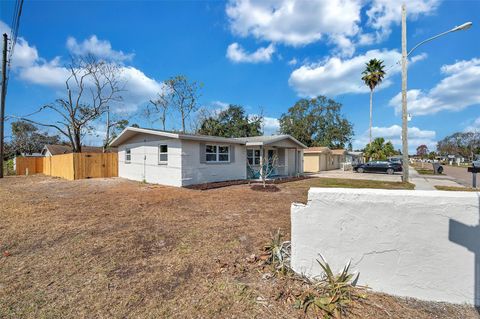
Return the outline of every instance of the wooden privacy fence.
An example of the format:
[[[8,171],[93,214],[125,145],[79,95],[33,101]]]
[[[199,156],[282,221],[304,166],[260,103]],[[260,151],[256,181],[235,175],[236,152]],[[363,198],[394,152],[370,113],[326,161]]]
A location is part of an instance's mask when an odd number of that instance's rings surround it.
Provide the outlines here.
[[[29,174],[41,173],[52,176],[64,178],[70,180],[93,178],[97,178],[118,177],[118,158],[117,153],[71,153],[47,157],[16,157],[16,175],[25,175],[27,167]]]
[[[19,175],[26,175],[28,170],[28,174],[32,174],[43,173],[43,169],[44,157],[16,157],[15,162],[15,166],[16,174]]]

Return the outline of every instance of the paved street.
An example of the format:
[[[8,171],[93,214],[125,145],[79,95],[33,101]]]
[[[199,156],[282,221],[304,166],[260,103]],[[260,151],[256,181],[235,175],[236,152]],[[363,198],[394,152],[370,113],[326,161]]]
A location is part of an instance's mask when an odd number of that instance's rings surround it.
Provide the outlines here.
[[[470,187],[472,186],[472,174],[467,171],[467,168],[461,167],[457,167],[449,166],[445,165],[446,166],[443,166],[444,170],[444,174],[445,174],[455,179],[459,183],[460,183],[465,186]],[[477,187],[479,181],[477,177]]]

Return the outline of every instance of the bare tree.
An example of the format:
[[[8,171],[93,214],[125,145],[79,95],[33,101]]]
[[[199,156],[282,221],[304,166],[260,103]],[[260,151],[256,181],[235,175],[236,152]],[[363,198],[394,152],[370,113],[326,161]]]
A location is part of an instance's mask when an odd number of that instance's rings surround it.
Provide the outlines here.
[[[166,120],[167,114],[169,107],[169,96],[164,92],[157,94],[157,98],[149,101],[149,103],[146,108],[145,113],[146,117],[152,122],[160,121],[162,125],[162,130],[166,130]]]
[[[275,153],[271,158],[268,158],[268,155],[264,154],[260,161],[259,165],[255,165],[255,163],[251,163],[247,161],[247,165],[249,169],[254,176],[258,175],[262,182],[264,189],[266,186],[266,182],[277,170],[279,166],[278,161],[278,157]]]
[[[117,131],[122,130],[128,126],[129,122],[129,120],[125,119],[112,119],[111,120],[109,111],[107,111],[106,114],[106,130],[105,137],[103,143],[103,153],[107,152],[108,147],[112,140],[116,137],[117,137]]]
[[[46,109],[54,111],[59,116],[58,120],[52,123],[43,123],[32,120],[26,117],[20,119],[39,125],[56,129],[62,135],[67,137],[72,147],[72,152],[81,152],[81,140],[86,131],[91,130],[91,123],[108,111],[107,128],[107,134],[106,139],[109,139],[109,115],[111,103],[118,102],[122,100],[120,93],[122,91],[119,78],[120,73],[120,69],[117,65],[103,61],[98,60],[93,56],[89,56],[78,58],[73,58],[67,68],[70,73],[65,82],[66,92],[66,96],[58,99],[53,103],[42,106],[36,113]]]
[[[168,103],[172,108],[180,113],[181,119],[182,128],[182,132],[186,132],[186,126],[185,122],[192,112],[195,112],[197,109],[197,101],[200,96],[199,92],[203,85],[194,81],[190,83],[186,76],[179,75],[164,81],[166,91],[166,95]]]

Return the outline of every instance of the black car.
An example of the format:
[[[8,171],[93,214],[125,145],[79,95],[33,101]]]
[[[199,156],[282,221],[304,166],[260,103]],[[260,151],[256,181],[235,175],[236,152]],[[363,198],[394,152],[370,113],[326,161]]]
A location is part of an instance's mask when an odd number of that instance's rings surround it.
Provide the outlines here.
[[[370,162],[362,164],[357,165],[353,167],[353,170],[359,173],[370,172],[386,173],[391,175],[395,173],[396,172],[400,172],[402,171],[402,167],[401,163],[388,161],[370,161]]]

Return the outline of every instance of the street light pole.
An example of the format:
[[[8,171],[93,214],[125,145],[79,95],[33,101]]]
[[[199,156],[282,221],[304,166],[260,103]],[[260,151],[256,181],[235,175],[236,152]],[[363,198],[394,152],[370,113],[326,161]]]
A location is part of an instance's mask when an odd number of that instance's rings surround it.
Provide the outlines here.
[[[407,50],[407,41],[406,18],[406,6],[404,2],[402,5],[402,59],[401,63],[402,71],[402,163],[403,181],[408,183],[409,179],[409,169],[408,146],[408,123],[407,100],[407,56],[408,58]]]
[[[407,96],[407,69],[408,57],[415,49],[424,44],[437,38],[452,32],[460,31],[469,29],[472,26],[472,22],[467,22],[459,26],[457,26],[447,31],[434,36],[423,41],[414,46],[411,50],[407,52],[407,38],[406,15],[406,6],[403,2],[402,7],[402,53],[401,67],[402,69],[402,167],[403,174],[402,179],[405,183],[409,181],[409,168],[408,145],[408,119]]]

